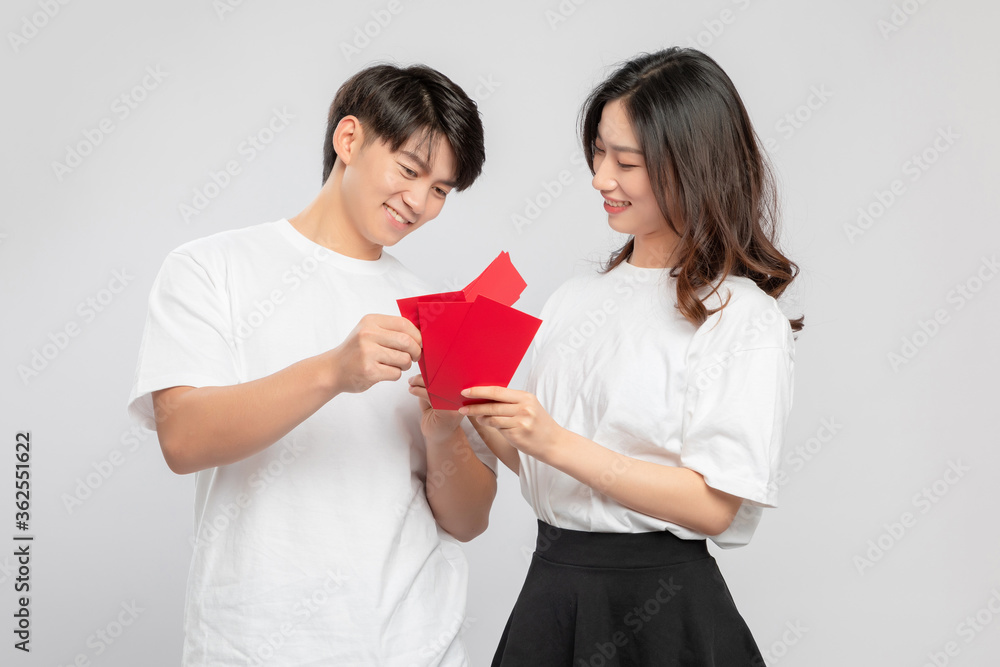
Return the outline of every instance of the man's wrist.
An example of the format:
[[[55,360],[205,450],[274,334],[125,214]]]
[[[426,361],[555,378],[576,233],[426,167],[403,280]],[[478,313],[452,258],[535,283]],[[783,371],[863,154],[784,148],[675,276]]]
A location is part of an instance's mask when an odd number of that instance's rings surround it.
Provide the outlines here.
[[[317,380],[320,390],[330,399],[336,396],[344,390],[340,385],[339,359],[335,350],[331,350],[322,354],[317,357]]]
[[[453,429],[447,430],[435,429],[435,431],[430,433],[423,433],[425,441],[428,447],[433,447],[437,448],[451,444],[458,439],[458,434],[465,434],[460,427],[462,420],[457,420]]]

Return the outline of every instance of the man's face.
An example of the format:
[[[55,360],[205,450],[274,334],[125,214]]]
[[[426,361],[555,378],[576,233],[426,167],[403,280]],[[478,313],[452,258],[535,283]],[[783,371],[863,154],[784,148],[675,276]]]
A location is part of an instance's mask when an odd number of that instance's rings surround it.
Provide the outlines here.
[[[392,151],[387,143],[377,139],[364,146],[353,156],[344,174],[342,189],[345,210],[349,221],[358,235],[369,243],[381,246],[393,246],[405,236],[439,214],[449,192],[455,187],[456,158],[448,142],[439,136],[428,137],[416,132],[398,151]]]

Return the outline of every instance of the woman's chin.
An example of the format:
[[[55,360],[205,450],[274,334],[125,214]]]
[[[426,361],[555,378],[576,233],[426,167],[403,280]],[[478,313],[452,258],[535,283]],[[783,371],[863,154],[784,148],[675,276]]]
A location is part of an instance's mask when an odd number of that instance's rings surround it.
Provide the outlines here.
[[[616,220],[614,216],[609,216],[609,220],[608,223],[610,228],[614,231],[622,234],[635,236],[636,232],[635,225],[631,225],[624,221]]]

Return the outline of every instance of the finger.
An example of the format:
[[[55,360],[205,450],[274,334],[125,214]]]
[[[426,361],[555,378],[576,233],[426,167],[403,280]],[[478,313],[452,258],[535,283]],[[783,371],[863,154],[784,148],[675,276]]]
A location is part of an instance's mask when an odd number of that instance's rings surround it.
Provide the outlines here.
[[[512,418],[503,416],[480,416],[475,418],[480,424],[497,430],[503,433],[503,431],[511,429],[519,425],[516,420]]]
[[[400,316],[380,315],[375,315],[372,320],[380,327],[387,330],[404,334],[416,341],[418,348],[422,343],[422,338],[419,330],[412,322],[405,318]]]
[[[421,387],[411,386],[408,389],[409,393],[420,399],[421,409],[425,411],[431,407],[427,390]]]
[[[499,386],[482,386],[468,388],[462,391],[462,395],[471,398],[480,398],[498,402],[515,403],[520,400],[520,394],[526,393]]]
[[[375,367],[374,376],[375,374],[374,381],[379,382],[387,381],[391,382],[398,381],[402,376],[402,370],[398,367],[393,365],[378,363]]]
[[[380,364],[387,366],[391,366],[402,371],[409,370],[413,363],[413,361],[409,354],[396,350],[388,348],[381,348],[375,355],[375,361]]]
[[[369,340],[380,346],[388,349],[397,350],[404,352],[414,361],[418,360],[421,354],[421,350],[419,342],[407,334],[386,329],[373,329],[368,332]]]
[[[426,385],[421,374],[412,375],[409,380],[409,384],[412,386],[425,387]]]
[[[415,386],[411,385],[408,389],[409,393],[420,398],[429,402],[429,395],[425,387]]]
[[[487,403],[480,403],[465,405],[458,411],[470,417],[489,416],[499,416],[510,417],[515,415],[518,409],[517,405],[513,404],[497,402],[491,402]]]

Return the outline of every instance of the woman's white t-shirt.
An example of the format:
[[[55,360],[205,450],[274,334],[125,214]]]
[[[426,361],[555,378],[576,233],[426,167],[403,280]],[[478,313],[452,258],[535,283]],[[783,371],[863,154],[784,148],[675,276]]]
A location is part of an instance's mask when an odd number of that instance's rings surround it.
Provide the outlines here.
[[[243,461],[197,472],[194,549],[186,594],[184,665],[302,665],[306,664],[467,665],[460,634],[465,618],[467,563],[459,545],[438,528],[425,497],[426,460],[418,401],[408,393],[406,377],[397,382],[381,382],[363,393],[339,395],[273,445]],[[396,298],[433,291],[386,252],[374,262],[337,255],[303,236],[284,220],[218,234],[186,244],[168,255],[154,284],[129,410],[135,419],[155,430],[150,392],[173,386],[222,386],[251,381],[338,346],[366,313],[397,314]],[[469,426],[466,430],[477,455],[495,471],[496,459]]]
[[[761,517],[761,508],[777,504],[777,476],[784,431],[792,402],[794,345],[791,327],[775,301],[749,279],[729,276],[706,304],[712,309],[728,298],[728,304],[696,328],[676,308],[676,281],[666,269],[639,268],[624,261],[606,274],[590,274],[569,280],[550,297],[541,314],[543,323],[535,339],[533,363],[526,385],[558,424],[607,448],[641,460],[692,469],[703,475],[707,485],[745,499],[731,527],[711,540],[726,548],[748,543]],[[643,532],[667,530],[686,540],[708,537],[689,529],[632,510],[558,470],[522,453],[520,457],[520,488],[540,519],[561,528],[597,532]]]

